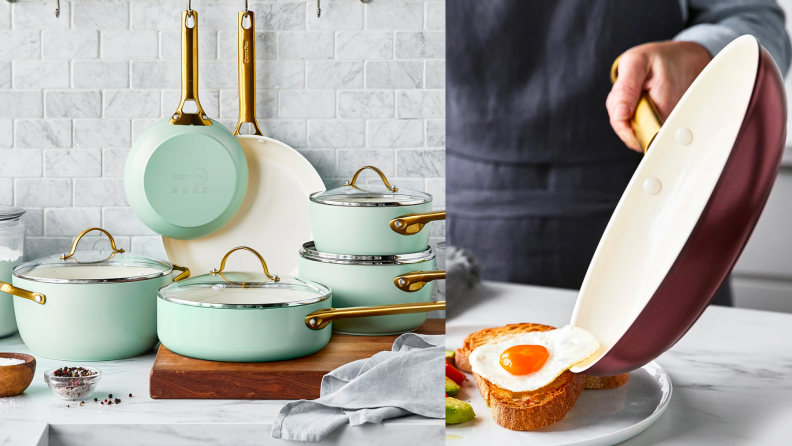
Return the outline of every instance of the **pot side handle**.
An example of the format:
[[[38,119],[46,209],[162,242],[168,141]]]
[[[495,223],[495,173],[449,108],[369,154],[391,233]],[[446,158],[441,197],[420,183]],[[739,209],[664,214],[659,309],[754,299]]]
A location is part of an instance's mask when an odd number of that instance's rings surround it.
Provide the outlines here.
[[[446,278],[446,271],[415,271],[408,273],[402,274],[394,278],[394,283],[396,287],[405,292],[414,292],[420,290],[428,283],[435,280],[441,280]]]
[[[28,291],[14,286],[8,283],[0,281],[0,291],[16,296],[33,301],[34,302],[43,305],[46,303],[46,297],[44,294]]]
[[[389,225],[393,231],[402,235],[407,236],[416,234],[421,231],[426,224],[432,221],[445,220],[446,216],[446,211],[435,211],[423,213],[419,213],[407,214],[396,218],[390,221]]]
[[[189,278],[191,273],[189,269],[189,268],[173,264],[172,266],[174,271],[180,271],[181,273],[173,278],[173,281],[176,282]]]
[[[310,329],[317,330],[324,328],[332,321],[338,319],[355,318],[379,316],[418,313],[445,309],[445,301],[439,302],[426,302],[364,307],[330,308],[316,311],[307,315],[305,319],[306,326]]]

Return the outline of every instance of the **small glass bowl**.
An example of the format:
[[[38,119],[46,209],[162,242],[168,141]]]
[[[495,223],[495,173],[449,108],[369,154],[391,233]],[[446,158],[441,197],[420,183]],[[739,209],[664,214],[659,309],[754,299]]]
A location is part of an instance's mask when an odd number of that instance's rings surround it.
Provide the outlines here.
[[[101,378],[101,370],[91,367],[83,367],[95,373],[94,375],[83,377],[62,377],[54,376],[54,372],[59,369],[52,369],[45,372],[44,379],[54,396],[63,400],[73,401],[80,400],[84,400],[92,394]]]

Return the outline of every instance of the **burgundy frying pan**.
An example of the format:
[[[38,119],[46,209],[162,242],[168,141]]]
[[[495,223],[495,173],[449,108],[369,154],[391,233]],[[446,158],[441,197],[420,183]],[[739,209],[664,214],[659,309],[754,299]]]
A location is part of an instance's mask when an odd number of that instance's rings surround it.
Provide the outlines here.
[[[591,331],[601,342],[600,350],[591,358],[571,370],[599,376],[615,375],[640,368],[671,348],[697,320],[732,269],[747,241],[764,207],[778,171],[785,143],[787,111],[783,80],[769,53],[752,36],[742,36],[724,48],[710,63],[691,86],[650,144],[649,149],[622,197],[601,240],[583,283],[570,323]]]

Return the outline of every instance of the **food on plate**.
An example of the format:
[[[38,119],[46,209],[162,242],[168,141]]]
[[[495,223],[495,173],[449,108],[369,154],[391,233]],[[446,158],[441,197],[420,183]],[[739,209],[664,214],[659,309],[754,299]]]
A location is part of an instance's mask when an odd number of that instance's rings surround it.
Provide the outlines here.
[[[466,378],[463,373],[462,373],[446,361],[446,376],[459,385],[466,380]]]
[[[453,397],[457,396],[461,389],[460,385],[455,382],[446,376],[445,383],[445,392],[447,396]]]
[[[586,389],[610,389],[617,388],[628,382],[629,378],[629,373],[624,373],[619,375],[600,377],[587,375],[585,376],[584,387]]]
[[[451,397],[446,397],[445,409],[446,411],[446,424],[457,424],[466,422],[471,420],[476,417],[472,407],[469,403]]]
[[[519,324],[511,324],[504,326],[484,329],[470,334],[465,339],[462,347],[456,350],[455,355],[455,366],[461,370],[468,372],[473,372],[469,362],[469,355],[479,346],[524,333],[538,331],[546,331],[555,329],[555,327],[539,324],[521,323]]]
[[[453,366],[455,353],[453,350],[445,350],[445,358],[447,362],[452,364]]]

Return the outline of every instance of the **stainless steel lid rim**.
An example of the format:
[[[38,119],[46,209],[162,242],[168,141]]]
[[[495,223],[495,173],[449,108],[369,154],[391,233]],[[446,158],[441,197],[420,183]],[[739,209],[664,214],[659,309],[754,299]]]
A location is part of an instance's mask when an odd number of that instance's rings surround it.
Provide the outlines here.
[[[332,295],[329,293],[325,295],[299,301],[274,303],[260,304],[229,304],[211,303],[191,301],[172,297],[166,297],[159,293],[157,297],[163,301],[174,304],[198,308],[239,310],[252,309],[260,310],[263,309],[270,309],[289,308],[305,306],[323,302],[332,298]]]
[[[433,202],[433,196],[420,192],[415,192],[411,191],[411,193],[421,194],[426,196],[419,198],[415,197],[410,200],[404,200],[396,201],[395,197],[404,195],[394,193],[384,194],[378,194],[375,192],[371,192],[372,198],[375,195],[382,198],[394,198],[394,201],[383,201],[379,202],[369,201],[344,201],[340,198],[344,197],[340,195],[333,199],[320,199],[319,196],[326,193],[324,190],[319,192],[315,192],[309,195],[310,201],[318,204],[331,206],[348,207],[399,207],[414,206]]]
[[[423,251],[417,253],[375,256],[373,255],[358,255],[336,254],[317,251],[313,241],[303,243],[303,245],[299,252],[301,258],[322,263],[327,263],[345,265],[389,265],[414,264],[429,261],[435,258],[435,253],[431,247]]]
[[[60,260],[58,255],[54,255],[17,265],[12,271],[13,277],[39,283],[62,284],[66,285],[71,284],[108,284],[117,283],[136,282],[159,278],[173,273],[174,268],[172,264],[168,262],[159,260],[151,259],[146,262],[142,262],[134,261],[122,264],[118,263],[102,265],[102,262],[73,263],[66,260]],[[118,267],[151,268],[158,266],[164,267],[159,271],[151,274],[114,278],[92,279],[71,279],[40,277],[25,274],[36,269],[61,268],[65,267],[70,268],[91,267],[94,266],[102,266],[108,268]],[[63,264],[48,264],[43,262],[57,258]],[[104,251],[92,251],[95,253],[101,253]]]

